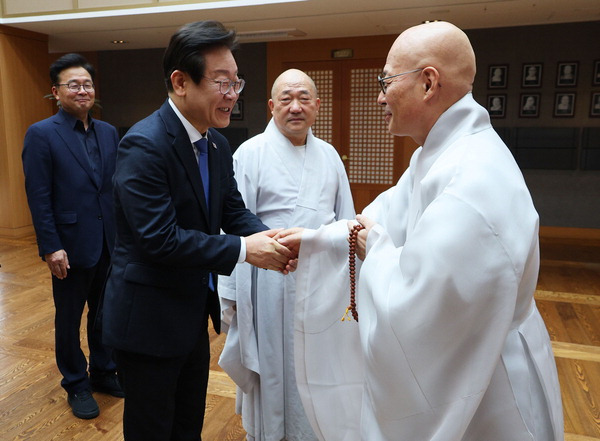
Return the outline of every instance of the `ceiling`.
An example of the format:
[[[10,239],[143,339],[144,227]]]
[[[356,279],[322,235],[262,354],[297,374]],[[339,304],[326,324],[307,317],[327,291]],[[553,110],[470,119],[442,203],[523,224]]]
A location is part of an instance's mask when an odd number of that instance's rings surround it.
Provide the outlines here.
[[[600,1],[595,0],[327,0],[219,0],[204,2],[170,2],[165,6],[142,7],[135,9],[94,9],[34,16],[5,14],[0,20],[2,24],[49,35],[49,51],[57,52],[152,48],[165,47],[174,31],[184,23],[200,20],[211,19],[223,22],[227,27],[236,29],[242,42],[252,42],[297,39],[311,39],[389,34],[398,34],[408,27],[429,20],[447,20],[464,29],[487,28],[592,21],[600,21]],[[125,44],[113,44],[112,40],[124,40]],[[19,0],[25,2],[34,0]]]

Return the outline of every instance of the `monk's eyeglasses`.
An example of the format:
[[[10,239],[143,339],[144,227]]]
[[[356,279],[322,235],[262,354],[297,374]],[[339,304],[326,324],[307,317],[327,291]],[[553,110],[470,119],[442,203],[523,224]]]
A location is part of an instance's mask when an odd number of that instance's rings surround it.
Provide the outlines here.
[[[393,78],[420,71],[421,71],[425,68],[419,68],[417,69],[416,69],[401,73],[385,77],[381,77],[380,74],[377,79],[380,85],[383,94],[386,94],[387,88],[392,82],[393,81],[387,81]]]

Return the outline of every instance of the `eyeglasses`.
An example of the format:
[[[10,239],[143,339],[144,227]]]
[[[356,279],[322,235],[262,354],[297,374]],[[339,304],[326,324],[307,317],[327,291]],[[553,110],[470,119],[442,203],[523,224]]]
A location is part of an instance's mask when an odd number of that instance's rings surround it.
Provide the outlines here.
[[[66,86],[69,90],[70,91],[74,93],[78,93],[81,89],[82,88],[87,92],[92,92],[96,89],[95,88],[93,83],[88,83],[80,84],[72,82],[73,83],[60,84],[56,84],[56,86]]]
[[[413,70],[393,75],[385,77],[378,76],[378,78],[377,79],[380,85],[383,94],[386,94],[387,89],[388,85],[392,83],[391,81],[387,82],[385,81],[396,77],[420,71],[424,69],[425,68],[419,68]]]
[[[207,77],[203,77],[210,80],[216,83],[219,83],[219,90],[221,94],[225,95],[232,90],[237,94],[240,94],[243,89],[245,85],[245,79],[239,79],[238,81],[224,80],[217,80]]]

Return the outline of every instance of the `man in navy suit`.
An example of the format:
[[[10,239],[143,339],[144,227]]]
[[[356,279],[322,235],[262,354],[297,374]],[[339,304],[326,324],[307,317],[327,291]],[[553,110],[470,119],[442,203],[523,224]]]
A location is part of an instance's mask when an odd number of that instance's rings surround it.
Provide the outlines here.
[[[278,231],[269,229],[245,207],[234,178],[231,153],[228,141],[213,128],[225,128],[245,82],[237,77],[237,66],[231,51],[235,46],[235,34],[214,21],[187,24],[173,35],[164,56],[163,64],[168,98],[161,108],[131,128],[119,144],[114,184],[117,233],[114,255],[105,293],[103,329],[104,343],[113,347],[121,381],[125,392],[124,433],[125,441],[198,441],[201,437],[210,359],[207,317],[211,316],[215,330],[220,330],[220,306],[216,290],[218,274],[230,274],[237,263],[245,261],[264,269],[282,270],[293,254],[272,238]]]
[[[60,107],[56,115],[34,124],[27,130],[22,154],[25,176],[26,192],[36,234],[40,256],[46,261],[51,272],[55,312],[55,348],[57,364],[63,378],[61,384],[68,393],[68,401],[75,416],[86,419],[98,417],[99,408],[90,391],[99,391],[122,397],[123,393],[115,373],[116,366],[112,359],[110,350],[101,343],[101,330],[94,324],[101,302],[101,293],[106,276],[114,243],[115,230],[112,185],[118,139],[116,129],[107,123],[93,119],[89,113],[95,101],[94,68],[80,54],[67,54],[53,63],[50,68],[52,92]],[[89,365],[80,346],[80,324],[86,301],[88,305],[87,333],[90,352]]]

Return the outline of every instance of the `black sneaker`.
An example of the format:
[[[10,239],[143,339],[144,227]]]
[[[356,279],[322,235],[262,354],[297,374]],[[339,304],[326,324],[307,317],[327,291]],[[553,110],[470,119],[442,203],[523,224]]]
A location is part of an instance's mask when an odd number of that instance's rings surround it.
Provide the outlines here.
[[[90,386],[94,392],[99,392],[108,394],[117,397],[122,398],[124,397],[124,393],[121,386],[117,376],[114,372],[113,374],[90,376]]]
[[[77,417],[83,419],[91,419],[96,418],[99,414],[99,406],[89,390],[84,390],[82,391],[68,394],[68,404],[71,406],[73,414]]]

